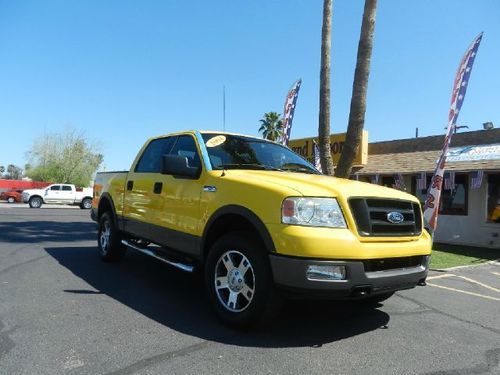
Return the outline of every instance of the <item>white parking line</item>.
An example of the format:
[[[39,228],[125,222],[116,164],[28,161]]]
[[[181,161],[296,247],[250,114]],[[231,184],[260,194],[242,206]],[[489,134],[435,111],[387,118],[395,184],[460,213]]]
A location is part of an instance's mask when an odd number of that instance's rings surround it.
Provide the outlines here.
[[[432,280],[436,279],[445,278],[451,277],[456,275],[453,274],[442,274],[444,275],[431,276],[426,278],[426,280]]]
[[[457,292],[482,298],[496,301],[500,301],[500,298],[497,298],[484,295],[472,292],[465,291],[449,287],[447,287],[430,283],[427,283],[427,285],[443,289]]]
[[[490,272],[495,275],[500,276],[500,273],[496,272]]]
[[[483,287],[490,290],[500,293],[500,289],[498,289],[480,282],[463,276],[457,276],[459,275],[455,276],[458,277],[471,283],[473,283]]]

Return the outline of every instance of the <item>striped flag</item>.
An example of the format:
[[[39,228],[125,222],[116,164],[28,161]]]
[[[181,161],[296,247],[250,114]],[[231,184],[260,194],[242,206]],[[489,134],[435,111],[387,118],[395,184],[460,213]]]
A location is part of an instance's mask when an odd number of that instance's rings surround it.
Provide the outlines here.
[[[296,105],[298,94],[301,84],[301,78],[293,84],[288,93],[285,102],[283,114],[283,131],[282,144],[287,145],[289,141],[291,132],[292,122]]]
[[[417,177],[417,190],[421,190],[420,191],[428,189],[427,188],[427,179],[426,172],[421,172]]]
[[[320,159],[320,153],[318,144],[313,139],[313,151],[314,165],[316,169],[322,173],[322,169]]]
[[[450,172],[445,172],[444,177],[444,189],[447,190],[454,190],[455,186],[455,172],[453,171],[448,171]]]
[[[472,68],[483,34],[481,33],[471,44],[462,58],[457,71],[452,92],[451,104],[449,114],[448,125],[441,155],[437,162],[435,171],[429,187],[424,208],[424,218],[432,229],[435,230],[437,226],[437,219],[443,180],[445,162],[450,142],[455,129],[456,122],[464,99]]]
[[[484,175],[484,171],[480,170],[472,172],[471,181],[470,185],[471,189],[478,189],[481,187],[482,181]]]
[[[406,189],[405,183],[402,174],[399,173],[394,175],[395,185],[396,189],[403,191],[407,190]]]

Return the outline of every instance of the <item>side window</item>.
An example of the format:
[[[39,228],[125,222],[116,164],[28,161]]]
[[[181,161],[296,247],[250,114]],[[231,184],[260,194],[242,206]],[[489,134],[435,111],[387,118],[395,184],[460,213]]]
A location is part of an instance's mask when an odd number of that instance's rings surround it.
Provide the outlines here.
[[[194,140],[191,136],[185,135],[177,137],[177,141],[171,151],[170,154],[174,155],[178,155],[187,157],[188,161],[188,165],[191,167],[200,167],[201,163],[197,148],[196,149],[196,144]]]
[[[61,186],[59,185],[55,185],[51,187],[50,190],[53,191],[60,191]]]
[[[161,170],[161,159],[162,155],[169,154],[176,137],[169,137],[165,138],[157,139],[149,143],[149,144],[144,151],[135,169],[135,172],[142,173],[159,173]]]
[[[62,188],[63,191],[72,191],[72,190],[71,186],[65,185],[63,185]]]

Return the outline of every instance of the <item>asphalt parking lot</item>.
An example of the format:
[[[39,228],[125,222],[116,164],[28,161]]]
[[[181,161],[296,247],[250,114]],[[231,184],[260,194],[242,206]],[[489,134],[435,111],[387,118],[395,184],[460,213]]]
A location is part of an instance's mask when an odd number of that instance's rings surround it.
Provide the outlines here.
[[[500,264],[494,263],[446,272],[431,272],[427,286],[401,292],[374,309],[364,309],[359,306],[321,302],[290,302],[270,327],[252,332],[234,331],[220,324],[210,311],[198,279],[139,254],[129,252],[122,264],[104,264],[97,258],[95,225],[85,209],[44,207],[30,210],[26,205],[0,203],[0,373],[9,374],[347,374],[500,374]]]

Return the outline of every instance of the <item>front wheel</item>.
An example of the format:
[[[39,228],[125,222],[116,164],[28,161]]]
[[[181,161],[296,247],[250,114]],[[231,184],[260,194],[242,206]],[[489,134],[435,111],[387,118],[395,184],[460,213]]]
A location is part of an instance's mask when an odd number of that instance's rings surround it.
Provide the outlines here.
[[[244,232],[235,232],[223,236],[212,246],[207,258],[205,270],[205,284],[208,297],[218,317],[224,322],[229,325],[241,328],[252,326],[261,322],[270,316],[275,308],[277,297],[274,292],[274,288],[271,271],[266,250],[258,243],[252,240],[251,236]]]
[[[29,203],[30,208],[39,208],[41,207],[43,202],[41,198],[39,197],[33,197],[29,200],[28,204]]]
[[[121,242],[121,237],[113,222],[111,215],[107,212],[105,212],[99,221],[98,234],[98,245],[99,255],[104,262],[117,262],[121,260],[125,254],[126,250],[125,246]]]
[[[80,205],[80,208],[83,209],[91,209],[92,207],[92,200],[90,198],[86,198],[84,199],[83,199]]]

